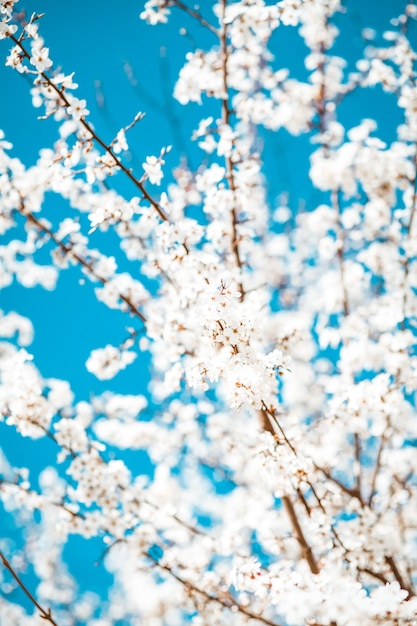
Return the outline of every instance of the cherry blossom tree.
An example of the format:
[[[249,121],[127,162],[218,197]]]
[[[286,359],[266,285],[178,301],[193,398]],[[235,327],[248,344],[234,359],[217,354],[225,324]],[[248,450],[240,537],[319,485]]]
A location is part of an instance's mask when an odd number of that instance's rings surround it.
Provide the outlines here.
[[[76,266],[101,304],[124,314],[119,343],[93,348],[85,368],[108,384],[106,393],[81,399],[74,396],[70,381],[43,377],[29,351],[34,329],[30,320],[13,311],[0,317],[0,402],[4,424],[28,440],[51,439],[56,449],[56,464],[44,466],[36,481],[26,465],[12,466],[4,449],[0,459],[0,500],[25,539],[23,549],[4,536],[0,537],[0,621],[7,626],[121,626],[209,626],[352,626],[417,624],[417,485],[416,352],[417,278],[417,84],[412,36],[417,6],[405,2],[384,33],[363,32],[363,55],[353,68],[335,52],[348,11],[341,0],[223,0],[200,9],[179,0],[150,0],[142,6],[140,18],[156,29],[177,11],[206,31],[212,46],[190,48],[175,84],[174,96],[181,105],[200,103],[201,120],[190,139],[201,159],[193,167],[183,158],[170,173],[165,165],[171,146],[158,146],[133,169],[126,158],[131,127],[147,122],[140,113],[110,141],[98,134],[73,74],[55,68],[38,14],[26,15],[13,0],[0,0],[0,38],[7,65],[30,82],[33,105],[57,123],[57,141],[41,150],[36,164],[28,167],[12,153],[11,137],[0,135],[0,226],[6,242],[1,248],[1,286],[17,283],[53,290],[62,272]],[[283,128],[295,144],[307,138],[310,156],[299,166],[315,192],[297,211],[284,194],[272,199],[267,191],[265,142]],[[64,550],[74,535],[102,540],[102,566],[113,575],[113,585],[99,596],[79,587],[65,560]],[[390,95],[401,121],[390,144],[382,140],[375,120],[366,118],[347,128],[340,112],[348,98],[377,89]],[[306,51],[303,76],[293,76],[274,55],[270,40],[289,28],[300,36]],[[111,380],[122,370],[147,354],[153,370],[147,394],[115,394]],[[126,450],[148,453],[153,471],[134,475],[124,461]],[[68,215],[56,227],[44,206],[50,192],[68,202]],[[111,232],[120,244],[112,257],[100,248],[100,234]],[[132,185],[132,196],[118,191],[117,181],[126,178]]]

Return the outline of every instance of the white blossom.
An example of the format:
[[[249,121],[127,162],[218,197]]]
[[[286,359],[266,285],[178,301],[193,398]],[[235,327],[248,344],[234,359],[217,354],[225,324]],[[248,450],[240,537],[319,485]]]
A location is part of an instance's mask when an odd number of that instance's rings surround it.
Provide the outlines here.
[[[162,166],[165,162],[163,160],[157,157],[153,156],[146,157],[146,162],[142,164],[143,168],[151,183],[159,186],[163,177]]]
[[[98,378],[102,380],[107,380],[112,378],[120,371],[135,360],[137,355],[134,352],[126,350],[122,350],[112,345],[108,345],[103,348],[93,350],[89,358],[86,363],[87,370],[92,373]]]

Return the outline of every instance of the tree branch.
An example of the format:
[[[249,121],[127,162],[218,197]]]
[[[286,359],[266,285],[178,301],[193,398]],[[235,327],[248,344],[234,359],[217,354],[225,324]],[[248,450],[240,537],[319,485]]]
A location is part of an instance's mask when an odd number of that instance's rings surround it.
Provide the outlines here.
[[[403,578],[401,572],[400,572],[393,556],[386,556],[385,559],[391,570],[394,577],[400,586],[403,590],[408,591],[409,595],[407,600],[416,595],[411,585],[408,585]]]
[[[229,593],[225,594],[224,598],[215,596],[204,590],[198,587],[194,584],[186,580],[176,573],[171,566],[161,563],[147,551],[146,555],[153,563],[157,567],[168,573],[184,586],[186,589],[202,596],[209,602],[216,603],[229,610],[236,611],[244,615],[250,619],[255,620],[268,626],[281,626],[276,622],[274,622],[263,616],[255,614],[237,602],[235,598]]]
[[[368,503],[369,508],[371,508],[373,501],[373,499],[376,493],[376,483],[379,472],[381,465],[382,452],[385,444],[385,434],[383,433],[380,440],[376,459],[372,477],[371,484],[370,492],[369,496]]]
[[[407,242],[410,240],[412,233],[417,207],[417,141],[415,145],[414,166],[414,178],[412,183],[413,185],[413,193],[411,201],[411,212],[409,222],[407,228]],[[404,286],[403,301],[402,305],[403,309],[403,318],[401,322],[401,329],[405,331],[406,323],[407,293],[407,284],[409,272],[410,260],[409,256],[407,256],[404,263]]]
[[[218,36],[218,30],[200,14],[198,10],[192,9],[180,0],[171,0],[173,6],[175,6],[185,12],[197,21],[204,27],[211,31],[214,34]]]
[[[72,246],[65,244],[57,237],[55,233],[32,213],[25,208],[22,200],[19,212],[35,225],[39,230],[48,235],[51,240],[63,251],[65,255],[69,256],[74,259],[77,263],[83,267],[98,281],[103,285],[107,284],[109,280],[97,273],[92,263],[88,262],[73,250]],[[119,298],[127,305],[130,312],[137,317],[144,323],[146,323],[146,318],[132,301],[129,297],[119,294]]]
[[[297,540],[299,544],[303,558],[307,561],[309,567],[312,574],[316,575],[320,573],[320,569],[311,547],[308,543],[305,537],[297,516],[294,506],[289,496],[283,496],[282,501],[289,517]]]
[[[222,122],[224,126],[229,126],[231,110],[229,104],[228,71],[227,25],[225,23],[227,0],[221,0],[221,6],[222,10],[221,19],[220,43],[221,47],[223,82],[223,87],[224,93],[222,101]],[[230,155],[225,155],[226,172],[226,176],[230,190],[233,196],[233,205],[231,214],[232,220],[232,252],[234,256],[236,265],[241,276],[242,262],[239,249],[239,242],[237,228],[237,214],[236,183],[235,179],[232,159]],[[241,295],[242,302],[245,296],[245,291],[240,276],[239,283],[239,288]]]
[[[158,214],[163,221],[168,221],[168,218],[159,203],[153,199],[140,180],[134,176],[131,170],[125,166],[119,157],[115,154],[114,150],[101,139],[94,130],[92,126],[86,121],[84,117],[81,117],[80,122],[83,127],[88,131],[94,141],[99,145],[111,156],[114,161],[116,166],[124,172],[124,173],[134,184],[141,192],[143,196],[150,204]],[[65,108],[69,108],[70,104],[62,88],[61,90],[45,72],[38,73],[54,91],[59,97]],[[22,51],[24,57],[30,60],[31,56],[24,46],[22,42],[13,35],[9,37]]]
[[[6,558],[0,550],[0,559],[5,567],[9,572],[29,599],[38,610],[41,618],[48,622],[54,626],[58,626],[57,622],[53,619],[50,607],[46,610],[40,605],[36,599],[23,582],[10,563]]]
[[[358,499],[363,506],[365,504],[360,493],[356,487],[351,488],[347,486],[338,479],[332,475],[330,471],[318,465],[314,464],[315,468],[322,473],[329,480],[335,484],[345,493],[351,497]]]

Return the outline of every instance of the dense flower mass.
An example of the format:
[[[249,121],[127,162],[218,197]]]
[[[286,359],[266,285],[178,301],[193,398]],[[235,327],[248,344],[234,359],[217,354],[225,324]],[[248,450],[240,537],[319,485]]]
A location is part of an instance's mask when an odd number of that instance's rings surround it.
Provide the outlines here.
[[[107,385],[105,392],[81,398],[69,381],[44,376],[30,350],[36,327],[18,311],[0,312],[0,419],[15,437],[54,442],[54,462],[11,463],[6,445],[0,448],[0,512],[20,532],[17,540],[0,535],[0,624],[30,626],[48,622],[56,626],[251,626],[417,626],[417,342],[417,140],[416,5],[407,2],[382,35],[365,28],[361,56],[353,61],[338,55],[350,4],[341,0],[222,0],[197,7],[179,0],[147,0],[139,16],[151,26],[169,28],[176,12],[196,28],[196,39],[184,28],[191,45],[172,90],[180,105],[199,105],[199,119],[190,138],[193,159],[182,158],[171,173],[166,166],[180,146],[156,147],[133,167],[128,158],[134,142],[129,132],[144,116],[140,112],[107,143],[98,132],[73,76],[52,61],[40,17],[16,8],[17,0],[0,0],[0,37],[6,65],[29,81],[33,107],[56,122],[57,137],[29,167],[14,154],[10,136],[0,133],[0,284],[54,290],[65,269],[80,269],[80,304],[87,290],[114,313],[121,332],[101,345],[72,347],[85,355],[85,370]],[[110,572],[113,584],[98,595],[80,587],[65,560],[76,536],[103,542],[99,566]],[[394,110],[387,139],[373,118],[346,118],[346,102],[377,92]],[[268,143],[281,136],[295,144],[300,191],[283,189],[273,198],[271,179],[286,168],[284,150],[277,159]],[[147,393],[117,393],[112,379],[135,362],[151,363]],[[278,41],[289,33],[298,37],[304,61],[299,71],[287,68]],[[52,196],[67,204],[68,214],[61,220],[48,204]],[[134,196],[121,191],[120,179],[133,183]],[[146,458],[140,471],[130,460]],[[111,236],[111,255],[104,243]]]

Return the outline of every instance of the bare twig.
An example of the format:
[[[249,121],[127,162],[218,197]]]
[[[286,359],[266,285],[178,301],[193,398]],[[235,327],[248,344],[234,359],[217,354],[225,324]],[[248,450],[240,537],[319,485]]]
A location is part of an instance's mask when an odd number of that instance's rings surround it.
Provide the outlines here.
[[[52,614],[50,608],[46,609],[41,606],[36,599],[23,582],[17,573],[1,551],[0,552],[0,559],[5,567],[9,572],[29,599],[38,610],[41,618],[48,622],[54,626],[58,626],[57,622],[53,619]]]
[[[211,31],[213,34],[218,35],[218,30],[209,22],[203,17],[199,11],[192,9],[180,0],[171,0],[173,5],[182,10],[192,17],[204,27]]]
[[[222,60],[223,84],[224,95],[222,101],[222,123],[226,126],[230,126],[230,120],[231,110],[229,104],[228,66],[227,26],[225,21],[226,13],[227,0],[221,0],[222,12],[222,18],[220,37]],[[239,249],[239,238],[237,230],[237,204],[236,191],[237,191],[232,159],[230,155],[225,155],[226,171],[226,175],[230,189],[233,195],[232,220],[232,251],[235,258],[235,263],[241,274],[242,266],[242,262]],[[239,288],[241,295],[241,301],[245,296],[245,291],[240,277],[239,284]]]
[[[187,163],[191,168],[191,159],[183,135],[181,119],[177,114],[170,87],[171,83],[169,72],[169,63],[166,55],[161,48],[160,55],[160,79],[163,96],[163,101],[159,100],[140,83],[130,62],[125,60],[123,67],[127,79],[132,89],[140,100],[145,103],[156,113],[162,117],[168,122],[172,134],[173,144],[185,158]]]

